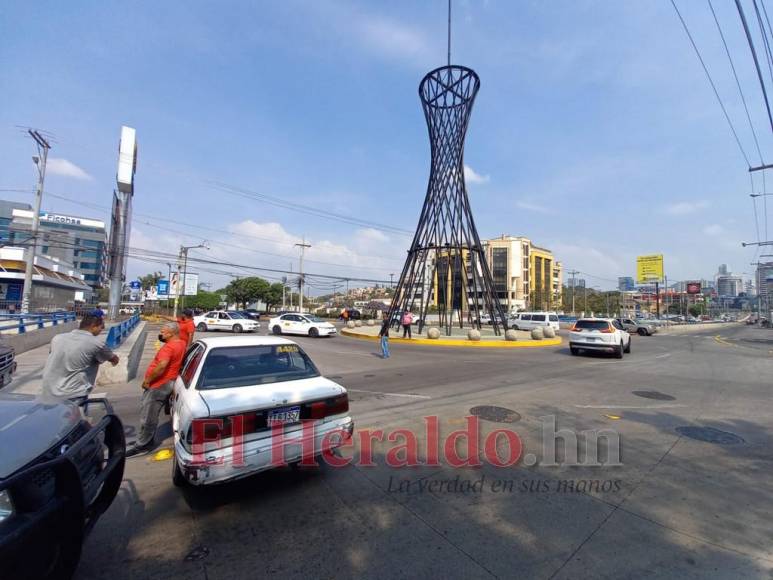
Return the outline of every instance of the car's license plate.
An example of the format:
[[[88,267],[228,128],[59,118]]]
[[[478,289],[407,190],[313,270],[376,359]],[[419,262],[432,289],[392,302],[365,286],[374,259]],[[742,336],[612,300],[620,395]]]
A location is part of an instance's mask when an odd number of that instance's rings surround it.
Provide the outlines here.
[[[296,406],[292,407],[288,407],[271,410],[268,415],[267,421],[267,425],[270,426],[277,424],[286,424],[298,422],[300,417],[300,406]]]
[[[587,339],[588,342],[595,342],[597,338],[589,337]]]

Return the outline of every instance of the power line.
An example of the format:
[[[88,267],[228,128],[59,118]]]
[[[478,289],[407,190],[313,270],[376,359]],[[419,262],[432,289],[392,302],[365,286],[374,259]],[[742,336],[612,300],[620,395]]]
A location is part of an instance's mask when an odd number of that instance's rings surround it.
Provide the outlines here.
[[[707,0],[709,6],[715,22],[731,67],[734,78],[739,92],[754,141],[760,160],[761,165],[765,164],[761,150],[756,132],[753,125],[748,107],[733,60],[730,53],[726,40],[713,6],[711,0]]]
[[[767,111],[772,131],[773,129],[773,115],[772,115],[765,85],[759,62],[746,18],[740,0],[735,0],[736,5],[746,36],[747,40],[753,59],[763,95]]]
[[[726,120],[730,128],[736,142],[746,162],[748,167],[752,167],[749,159],[743,147],[733,124],[728,114],[725,106],[720,96],[713,80],[688,27],[677,6],[674,0],[670,1],[684,29],[709,82]]]

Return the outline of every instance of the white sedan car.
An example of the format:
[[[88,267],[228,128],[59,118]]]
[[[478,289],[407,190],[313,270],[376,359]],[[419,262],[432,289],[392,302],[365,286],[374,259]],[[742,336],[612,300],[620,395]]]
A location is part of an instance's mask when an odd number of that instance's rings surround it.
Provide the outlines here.
[[[249,318],[241,313],[236,311],[212,311],[205,314],[194,317],[194,325],[199,332],[219,330],[226,330],[236,333],[257,331],[260,326],[258,322]]]
[[[575,356],[581,350],[606,352],[613,353],[618,358],[623,358],[623,353],[631,353],[631,336],[624,328],[619,321],[612,319],[590,318],[582,318],[577,320],[570,331],[569,339],[570,353]]]
[[[336,335],[337,331],[334,325],[314,315],[288,313],[271,319],[268,326],[269,331],[275,335],[290,334],[296,334],[315,337]]]
[[[207,337],[195,341],[188,351],[175,384],[172,400],[172,422],[174,439],[173,483],[179,486],[190,484],[201,486],[240,478],[285,464],[294,464],[306,458],[311,462],[324,451],[338,447],[351,438],[354,423],[349,415],[348,393],[344,387],[323,377],[305,352],[296,344],[284,338],[245,336],[241,337]]]

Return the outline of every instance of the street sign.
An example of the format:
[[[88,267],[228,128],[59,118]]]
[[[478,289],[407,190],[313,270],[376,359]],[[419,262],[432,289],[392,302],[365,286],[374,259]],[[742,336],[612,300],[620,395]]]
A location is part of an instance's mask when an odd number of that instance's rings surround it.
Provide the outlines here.
[[[199,281],[199,277],[198,273],[187,272],[184,276],[184,285],[183,294],[187,296],[193,296],[197,295],[198,291]]]
[[[159,280],[156,286],[156,291],[158,300],[169,300],[169,280],[163,279]]]
[[[663,258],[662,254],[646,255],[637,257],[637,283],[645,283],[649,282],[662,281],[664,277]]]
[[[130,286],[131,290],[135,291],[140,290],[141,286],[141,285],[140,281],[136,280],[134,280],[130,282]]]

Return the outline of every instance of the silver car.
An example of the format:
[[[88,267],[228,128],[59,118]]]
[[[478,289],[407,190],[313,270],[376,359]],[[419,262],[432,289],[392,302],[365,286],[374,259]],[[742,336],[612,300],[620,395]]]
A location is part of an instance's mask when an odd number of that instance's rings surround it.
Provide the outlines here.
[[[632,319],[624,318],[618,318],[617,321],[623,326],[625,330],[631,334],[636,333],[642,336],[649,336],[657,332],[657,327],[653,324],[648,323],[642,320],[637,321]]]

